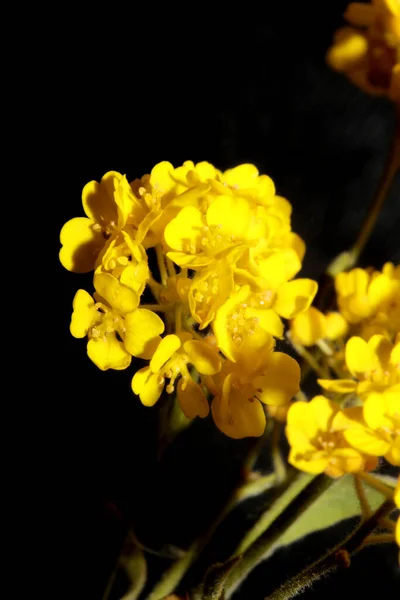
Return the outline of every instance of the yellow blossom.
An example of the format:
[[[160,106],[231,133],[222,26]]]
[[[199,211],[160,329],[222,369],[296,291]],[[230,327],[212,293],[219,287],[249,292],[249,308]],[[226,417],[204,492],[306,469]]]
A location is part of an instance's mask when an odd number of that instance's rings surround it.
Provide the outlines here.
[[[359,337],[354,336],[346,343],[345,354],[346,365],[354,379],[343,379],[331,380],[319,379],[318,383],[326,390],[341,393],[348,393],[355,392],[361,399],[365,399],[371,391],[384,391],[400,382],[400,338],[395,345],[381,335],[373,335],[368,342]]]
[[[346,473],[355,473],[373,469],[376,465],[376,459],[350,446],[337,423],[341,413],[339,405],[322,396],[316,396],[309,402],[295,402],[288,411],[286,433],[290,446],[289,462],[294,466],[303,471],[315,474],[324,472],[331,477],[339,477]]]
[[[275,407],[286,406],[299,390],[300,378],[300,367],[294,359],[283,353],[273,351],[274,346],[273,337],[269,336],[268,340],[261,351],[254,353],[250,347],[244,341],[244,351],[238,358],[238,362],[225,361],[220,372],[215,377],[207,377],[205,381],[214,398],[212,402],[212,414],[217,427],[227,435],[237,439],[251,436],[256,437],[261,435],[265,427],[265,414],[261,404]]]
[[[335,281],[335,285],[340,312],[349,323],[356,324],[364,320],[369,319],[375,315],[381,307],[386,306],[394,301],[400,292],[400,278],[392,264],[393,270],[390,269],[390,262],[384,267],[382,272],[376,271],[369,271],[358,268],[354,269],[347,273],[343,272],[337,275]]]
[[[328,52],[327,61],[333,69],[344,72],[353,83],[368,93],[376,95],[387,95],[395,102],[399,102],[398,78],[400,62],[400,3],[396,0],[372,0],[371,4],[356,2],[350,3],[344,16],[353,27],[344,27],[336,33],[333,45]]]
[[[130,364],[132,355],[145,358],[153,353],[155,345],[164,329],[164,325],[162,321],[157,315],[146,309],[137,309],[125,314],[113,307],[102,298],[95,302],[91,296],[84,290],[78,290],[73,301],[73,311],[70,328],[71,334],[78,339],[88,336],[87,352],[89,357],[99,369],[104,370],[110,369],[121,370],[127,368]],[[118,305],[122,306],[123,302],[121,300]],[[105,290],[101,290],[106,295]]]
[[[127,231],[122,231],[110,239],[99,256],[97,263],[96,274],[101,273],[109,273],[119,280],[120,283],[136,292],[140,296],[143,292],[147,281],[149,277],[149,273],[147,255],[142,245],[134,242]]]
[[[162,339],[156,349],[148,366],[141,369],[135,374],[132,380],[132,388],[135,394],[139,395],[141,402],[147,406],[152,406],[157,402],[161,395],[167,379],[170,379],[166,389],[167,393],[172,393],[175,388],[175,382],[179,379],[177,391],[177,396],[183,412],[189,419],[196,416],[205,417],[209,411],[208,403],[201,386],[193,380],[188,369],[188,363],[192,364],[200,374],[213,375],[221,369],[221,360],[217,351],[205,342],[192,339],[191,333],[182,333],[178,335],[171,334]]]
[[[60,253],[60,261],[65,268],[71,271],[84,273],[93,270],[98,256],[108,238],[115,233],[121,230],[125,225],[132,206],[133,193],[125,177],[119,173],[111,171],[104,175],[100,183],[92,181],[85,185],[82,194],[82,204],[86,217],[78,217],[70,220],[63,227],[60,234],[60,239],[62,246]]]
[[[347,323],[340,313],[334,312],[330,312],[326,315],[311,305],[309,309],[299,314],[292,319],[290,323],[290,330],[293,341],[304,346],[311,346],[315,344],[320,340],[325,338],[333,341],[339,338],[344,337],[348,329]]]
[[[218,309],[213,324],[213,328],[219,349],[234,363],[243,351],[243,345],[244,341],[255,351],[263,346],[265,342],[269,343],[269,333],[280,338],[283,333],[283,325],[280,317],[291,318],[303,310],[307,310],[313,299],[317,290],[317,284],[311,280],[301,279],[282,284],[276,292],[268,289],[257,294],[252,292],[249,285],[244,285],[231,295],[229,299]]]
[[[344,411],[339,424],[348,443],[353,447],[374,456],[384,456],[388,462],[396,466],[400,466],[400,383],[382,392],[373,392],[369,394],[362,407],[355,407]]]

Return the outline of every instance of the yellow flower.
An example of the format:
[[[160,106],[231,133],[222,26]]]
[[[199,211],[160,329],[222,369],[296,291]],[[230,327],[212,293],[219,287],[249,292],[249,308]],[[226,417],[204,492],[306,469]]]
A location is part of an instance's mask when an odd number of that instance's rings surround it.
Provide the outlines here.
[[[346,320],[338,312],[331,312],[325,315],[312,305],[309,309],[297,315],[290,323],[290,330],[293,341],[304,346],[311,346],[315,344],[320,340],[326,338],[330,340],[335,340],[346,335],[348,328]]]
[[[120,283],[136,292],[139,296],[143,293],[149,274],[147,255],[142,245],[132,241],[132,238],[127,231],[122,231],[111,238],[99,256],[96,270],[96,274],[101,273],[108,273],[114,276]]]
[[[393,266],[393,271],[390,270],[389,262],[387,268],[381,272],[377,271],[369,272],[365,270],[357,268],[349,272],[345,272],[338,274],[335,280],[335,286],[339,308],[341,313],[348,322],[352,324],[356,324],[375,315],[381,307],[385,307],[393,302],[397,298],[400,291],[400,278],[396,278],[396,273]]]
[[[280,317],[291,318],[303,310],[307,310],[313,299],[317,290],[317,283],[311,280],[301,279],[282,284],[276,292],[267,289],[257,294],[252,292],[249,285],[243,285],[238,291],[234,292],[218,310],[213,323],[213,328],[219,349],[234,363],[244,351],[249,348],[256,351],[269,342],[269,333],[280,338],[283,334],[283,325]]]
[[[197,272],[191,283],[188,294],[188,300],[191,313],[193,317],[200,325],[199,329],[201,330],[207,327],[214,318],[217,310],[226,300],[230,295],[234,288],[233,269],[228,259],[222,259],[216,263]]]
[[[109,292],[102,289],[104,281],[102,275],[97,290],[103,291],[103,297],[95,303],[91,296],[84,290],[78,290],[74,298],[70,330],[72,335],[77,338],[83,338],[88,336],[87,352],[89,357],[99,369],[104,370],[110,369],[121,370],[126,368],[130,365],[132,355],[143,358],[151,356],[154,351],[154,347],[164,329],[164,325],[161,319],[154,313],[146,309],[137,309],[125,314],[113,307],[104,300],[104,296],[110,296]],[[119,308],[126,308],[128,295],[124,298],[120,298],[117,302]],[[111,274],[103,277],[112,278]],[[127,288],[128,292],[133,292]]]
[[[196,416],[205,417],[209,411],[208,403],[201,386],[192,379],[187,364],[193,364],[199,374],[212,375],[221,370],[221,360],[217,351],[205,342],[193,340],[190,333],[182,333],[178,335],[171,334],[162,339],[156,349],[148,367],[141,368],[134,376],[132,380],[132,391],[139,396],[142,403],[146,406],[153,406],[159,399],[164,388],[166,379],[170,380],[166,388],[167,393],[172,393],[175,388],[175,382],[180,377],[177,389],[177,396],[183,412],[189,419]]]
[[[349,444],[360,451],[375,456],[384,456],[387,461],[396,466],[400,466],[400,383],[382,392],[373,392],[366,399],[362,407],[356,407],[343,411],[340,426],[346,439]]]
[[[245,198],[228,195],[224,195],[216,198],[209,207],[205,215],[198,209],[192,206],[185,206],[171,222],[166,226],[164,234],[165,242],[172,251],[167,252],[167,256],[179,266],[195,269],[206,266],[214,261],[222,258],[228,254],[229,250],[241,245],[245,248],[244,243],[255,242],[258,238],[266,235],[266,223],[258,212],[256,205],[251,203]]]
[[[345,379],[329,380],[319,379],[318,382],[324,389],[332,392],[345,393],[355,392],[361,399],[365,399],[371,391],[383,391],[400,382],[400,338],[395,345],[381,335],[373,335],[368,342],[359,337],[353,336],[346,344],[345,354],[346,366],[355,379]]]
[[[376,460],[349,445],[343,433],[337,425],[337,418],[341,412],[339,406],[323,396],[316,396],[309,402],[295,402],[288,411],[286,433],[290,446],[289,463],[299,469],[309,473],[318,474],[324,472],[328,475],[335,478],[341,476],[345,473],[355,473],[373,469],[376,465]]]
[[[266,421],[262,404],[275,407],[286,406],[299,390],[300,378],[300,368],[297,362],[286,354],[273,351],[273,340],[269,335],[269,345],[265,345],[262,352],[252,353],[250,349],[241,355],[237,363],[225,361],[221,370],[216,376],[204,379],[208,388],[214,397],[211,408],[215,423],[220,430],[230,437],[237,439],[248,437],[258,437],[263,433]]]
[[[113,170],[104,175],[100,183],[92,181],[85,185],[82,194],[82,204],[86,217],[73,218],[64,225],[60,234],[60,239],[62,246],[59,257],[62,264],[67,270],[83,273],[93,270],[98,256],[108,238],[115,233],[121,230],[125,225],[132,206],[133,198],[133,193],[125,177]]]
[[[335,35],[334,44],[327,53],[327,61],[333,69],[344,72],[353,83],[368,93],[376,95],[387,95],[397,103],[398,97],[398,70],[400,63],[400,5],[398,0],[373,0],[370,5],[358,2],[350,3],[344,16],[348,22],[357,28],[346,27],[339,30]]]

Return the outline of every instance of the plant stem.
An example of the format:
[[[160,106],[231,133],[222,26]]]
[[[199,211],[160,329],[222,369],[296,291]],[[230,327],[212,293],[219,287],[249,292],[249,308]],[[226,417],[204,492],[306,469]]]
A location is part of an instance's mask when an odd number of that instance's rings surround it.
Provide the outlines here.
[[[373,487],[384,495],[389,499],[393,499],[394,490],[389,487],[376,478],[372,475],[368,473],[361,472],[358,476],[362,479],[369,485]]]
[[[358,474],[353,475],[353,479],[357,495],[360,503],[361,511],[363,518],[366,519],[370,517],[372,513],[370,506],[368,502],[364,486],[362,481]]]
[[[386,500],[368,519],[358,524],[345,541],[336,545],[331,549],[321,558],[301,572],[288,580],[264,600],[288,600],[305,590],[310,584],[331,572],[342,566],[348,567],[350,563],[350,557],[364,546],[364,542],[372,532],[378,525],[381,518],[390,512],[394,506],[393,502]]]
[[[279,540],[284,532],[315,502],[316,498],[322,494],[336,481],[324,475],[317,476],[299,472],[293,479],[291,484],[276,500],[251,531],[250,536],[246,535],[235,554],[243,552],[241,560],[228,576],[224,599],[228,600],[235,591],[254,568],[271,554],[279,545]]]
[[[319,377],[324,379],[330,376],[322,369],[322,368],[317,361],[313,354],[307,350],[304,346],[293,341],[292,337],[288,331],[287,336],[290,343],[293,347],[299,356],[300,356],[304,359],[311,369],[315,371]]]

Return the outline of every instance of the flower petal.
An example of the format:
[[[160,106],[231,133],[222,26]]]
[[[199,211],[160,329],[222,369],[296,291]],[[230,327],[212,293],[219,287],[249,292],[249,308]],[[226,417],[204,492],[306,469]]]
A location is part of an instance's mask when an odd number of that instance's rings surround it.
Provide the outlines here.
[[[157,347],[151,360],[150,364],[150,368],[153,373],[157,373],[162,367],[173,355],[181,346],[181,341],[178,336],[174,334],[170,334],[163,338]]]
[[[73,302],[73,312],[71,318],[70,331],[73,337],[78,338],[83,338],[87,335],[88,331],[95,323],[101,319],[98,312],[94,307],[94,300],[85,290],[81,289],[76,292]]]
[[[314,307],[311,306],[309,309],[298,315],[290,322],[290,330],[294,341],[305,346],[312,346],[319,340],[325,336],[326,324],[326,316]]]
[[[89,340],[87,347],[87,353],[89,357],[98,368],[104,371],[109,369],[120,370],[126,369],[130,365],[132,357],[125,348],[123,343],[116,338],[115,333],[111,333],[101,338],[93,338]]]
[[[156,403],[160,397],[164,386],[164,382],[163,378],[160,378],[158,374],[153,374],[149,367],[145,367],[136,372],[132,380],[132,389],[134,393],[138,395],[143,405],[150,407]]]
[[[179,403],[183,412],[187,418],[192,419],[198,416],[204,419],[209,413],[209,405],[205,396],[200,386],[191,379],[186,380],[180,379],[178,382],[177,391],[177,395]]]
[[[137,307],[139,303],[139,296],[135,291],[121,284],[118,279],[109,273],[96,272],[94,276],[94,286],[97,292],[111,307],[124,314],[134,311]]]
[[[98,256],[105,243],[105,240],[101,232],[97,232],[93,230],[94,221],[84,217],[78,217],[70,220],[62,227],[60,234],[60,241],[62,245],[59,255],[60,262],[68,271],[79,273],[86,273],[93,270]]]
[[[317,382],[323,389],[331,392],[335,392],[345,394],[351,393],[357,389],[357,382],[350,379],[342,379],[332,380],[318,379]]]
[[[384,456],[391,446],[386,440],[380,437],[372,430],[365,428],[351,428],[344,431],[343,435],[348,443],[360,451],[373,456]]]
[[[380,366],[376,356],[371,348],[366,341],[359,337],[353,337],[347,342],[345,351],[346,365],[353,376],[359,379],[364,379],[364,374],[369,373]]]
[[[310,279],[299,279],[282,284],[277,291],[274,308],[283,318],[291,319],[309,308],[315,296],[318,289],[318,284],[314,281]]]
[[[200,374],[211,375],[218,373],[221,369],[222,363],[221,358],[214,348],[205,342],[194,340],[189,340],[184,343],[184,350],[187,354],[191,363],[192,363]]]
[[[254,387],[257,388],[257,396],[263,403],[277,406],[287,404],[300,389],[300,367],[296,360],[284,353],[278,352],[274,352],[269,355],[267,366],[262,375],[254,380]]]
[[[165,327],[163,322],[158,315],[147,309],[139,309],[125,316],[125,325],[126,329],[125,338],[125,346],[132,355],[140,358],[151,359],[160,341],[159,335],[164,331]]]

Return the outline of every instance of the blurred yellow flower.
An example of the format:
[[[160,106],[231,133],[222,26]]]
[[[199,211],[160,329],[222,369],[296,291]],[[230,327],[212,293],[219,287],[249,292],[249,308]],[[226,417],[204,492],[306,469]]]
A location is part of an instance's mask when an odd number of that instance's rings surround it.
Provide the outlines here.
[[[397,507],[400,508],[400,476],[399,476],[394,494],[394,501]],[[397,544],[400,546],[400,514],[397,520],[395,533],[396,539]]]
[[[396,466],[400,466],[400,383],[382,392],[373,392],[366,399],[362,407],[355,407],[343,411],[338,423],[347,442],[353,447],[374,456],[384,456],[387,461]]]
[[[345,473],[355,473],[373,469],[376,465],[376,459],[357,449],[351,447],[337,423],[338,417],[341,413],[339,405],[322,396],[316,396],[309,402],[295,402],[288,411],[286,433],[290,446],[289,462],[298,469],[309,473],[318,474],[324,472],[328,475],[335,478],[341,476]]]
[[[344,15],[345,19],[355,27],[344,27],[336,32],[333,46],[328,50],[327,61],[330,66],[337,71],[344,72],[353,83],[368,93],[376,95],[388,95],[395,103],[400,102],[399,85],[400,47],[400,0],[372,0],[371,4],[356,2],[350,3]]]
[[[356,379],[338,379],[334,380],[318,379],[319,385],[328,391],[340,393],[348,393],[355,392],[361,399],[365,399],[372,391],[380,392],[390,388],[400,382],[400,338],[395,345],[382,335],[373,335],[368,342],[359,337],[354,336],[346,343],[345,355],[346,365],[351,374]]]
[[[293,341],[306,346],[311,346],[315,344],[320,340],[325,338],[332,341],[345,336],[348,330],[348,324],[341,314],[336,312],[329,312],[326,316],[315,307],[311,306],[310,308],[294,317],[290,322],[290,330]]]

